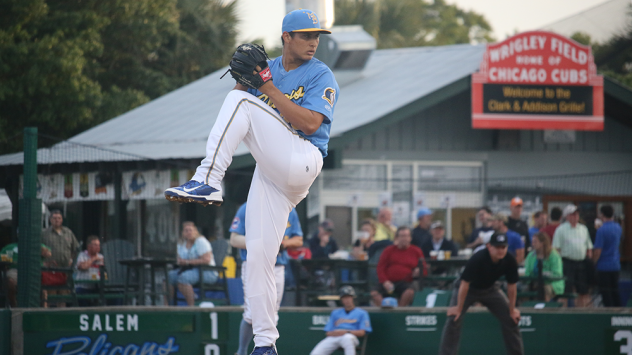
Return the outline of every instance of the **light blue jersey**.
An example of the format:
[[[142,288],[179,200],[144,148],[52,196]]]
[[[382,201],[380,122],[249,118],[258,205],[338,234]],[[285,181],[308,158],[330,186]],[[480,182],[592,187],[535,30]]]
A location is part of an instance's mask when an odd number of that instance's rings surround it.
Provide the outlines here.
[[[292,101],[302,107],[323,114],[325,117],[319,129],[313,135],[308,135],[297,129],[298,134],[308,140],[319,149],[325,158],[327,153],[331,124],[333,120],[333,113],[339,97],[339,87],[331,70],[323,63],[315,58],[305,62],[296,69],[286,72],[282,65],[282,56],[268,62],[272,75],[274,85]],[[256,96],[280,113],[268,97],[256,89],[248,89],[248,92]]]
[[[339,308],[332,311],[328,322],[324,328],[325,332],[336,330],[364,330],[367,332],[372,332],[372,329],[368,312],[360,308],[357,307],[347,313],[344,308]]]
[[[303,235],[297,212],[293,208],[290,213],[283,239],[287,239],[298,236],[302,237]],[[246,236],[245,225],[246,203],[244,203],[239,208],[234,218],[229,231]],[[287,252],[284,251],[277,256],[276,265],[288,265],[288,259]],[[240,249],[240,253],[242,261],[247,261],[247,251],[244,249]]]

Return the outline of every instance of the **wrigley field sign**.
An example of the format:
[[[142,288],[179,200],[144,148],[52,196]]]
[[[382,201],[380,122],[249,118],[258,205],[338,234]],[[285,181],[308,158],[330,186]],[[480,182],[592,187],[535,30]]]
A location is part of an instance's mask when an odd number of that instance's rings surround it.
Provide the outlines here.
[[[590,47],[579,44],[572,40],[550,32],[534,31],[516,35],[500,43],[488,45],[479,72],[472,75],[472,128],[489,129],[554,129],[577,130],[603,130],[603,77],[597,75]]]

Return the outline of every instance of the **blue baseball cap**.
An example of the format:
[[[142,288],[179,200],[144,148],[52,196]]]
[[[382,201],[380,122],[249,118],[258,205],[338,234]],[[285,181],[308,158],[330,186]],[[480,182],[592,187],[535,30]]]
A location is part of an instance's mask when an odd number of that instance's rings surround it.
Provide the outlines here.
[[[429,208],[423,207],[418,210],[417,217],[418,219],[424,216],[428,215],[432,215],[433,213]]]
[[[397,299],[393,297],[385,297],[387,298],[383,298],[381,307],[384,308],[396,308],[398,305]]]
[[[329,34],[332,32],[325,29],[320,28],[320,22],[317,16],[313,11],[305,9],[300,9],[289,12],[284,18],[282,25],[282,32],[317,32]]]

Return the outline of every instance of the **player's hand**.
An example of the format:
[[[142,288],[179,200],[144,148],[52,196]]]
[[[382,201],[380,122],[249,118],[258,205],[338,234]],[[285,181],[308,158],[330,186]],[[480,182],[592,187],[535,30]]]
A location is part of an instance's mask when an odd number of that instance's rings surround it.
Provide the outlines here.
[[[461,310],[456,306],[452,306],[454,307],[449,307],[447,311],[447,316],[455,316],[454,321],[456,321],[460,318],[461,312]]]
[[[521,318],[521,316],[520,311],[516,308],[515,308],[511,311],[510,315],[512,319],[513,319],[516,324],[518,324]]]

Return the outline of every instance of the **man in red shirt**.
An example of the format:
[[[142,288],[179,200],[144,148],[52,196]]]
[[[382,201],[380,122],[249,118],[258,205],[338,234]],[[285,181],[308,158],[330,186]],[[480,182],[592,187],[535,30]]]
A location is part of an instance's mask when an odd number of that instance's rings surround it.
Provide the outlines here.
[[[411,230],[407,227],[401,227],[397,229],[394,240],[394,244],[385,248],[380,257],[377,267],[377,271],[379,283],[376,289],[371,292],[373,303],[377,306],[381,306],[384,297],[397,297],[399,306],[406,306],[411,305],[416,287],[414,280],[422,274],[426,276],[428,271],[424,260],[423,253],[419,247],[411,244]],[[423,270],[419,271],[421,263]]]
[[[560,224],[561,219],[562,215],[562,211],[561,209],[557,207],[553,207],[550,214],[550,223],[539,231],[546,233],[553,241],[553,237],[557,228]]]

